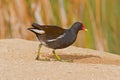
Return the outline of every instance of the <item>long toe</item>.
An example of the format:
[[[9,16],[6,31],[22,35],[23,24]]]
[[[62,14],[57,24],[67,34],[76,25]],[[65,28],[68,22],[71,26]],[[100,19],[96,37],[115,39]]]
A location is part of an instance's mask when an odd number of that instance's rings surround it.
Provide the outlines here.
[[[50,61],[51,59],[43,57],[38,57],[37,55],[36,60],[45,61]]]
[[[47,58],[43,58],[45,59],[41,58],[38,60],[43,61],[51,61],[51,59]]]

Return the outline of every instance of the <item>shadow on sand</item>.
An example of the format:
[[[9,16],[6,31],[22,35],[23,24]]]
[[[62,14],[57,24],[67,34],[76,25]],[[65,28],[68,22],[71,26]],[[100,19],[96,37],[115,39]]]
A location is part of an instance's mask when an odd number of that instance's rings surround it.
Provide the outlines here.
[[[61,54],[63,55],[59,55],[62,59],[66,60],[70,60],[74,61],[75,60],[79,60],[89,58],[96,58],[100,59],[101,57],[100,56],[90,55],[71,55]],[[52,55],[51,55],[46,56],[52,59],[54,59],[56,58]]]

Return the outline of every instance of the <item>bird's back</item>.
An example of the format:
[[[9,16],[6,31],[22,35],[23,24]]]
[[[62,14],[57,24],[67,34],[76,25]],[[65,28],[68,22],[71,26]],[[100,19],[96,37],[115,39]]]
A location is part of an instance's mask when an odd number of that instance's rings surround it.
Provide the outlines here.
[[[43,36],[45,36],[43,37],[47,40],[54,39],[63,34],[66,30],[54,25],[41,25],[34,23],[33,22],[32,26],[37,29],[45,31],[45,34],[40,34],[42,35],[38,34],[38,35]]]

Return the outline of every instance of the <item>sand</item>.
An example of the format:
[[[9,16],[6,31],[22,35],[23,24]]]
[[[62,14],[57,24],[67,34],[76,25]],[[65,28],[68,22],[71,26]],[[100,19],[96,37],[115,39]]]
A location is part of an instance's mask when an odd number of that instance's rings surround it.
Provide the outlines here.
[[[0,80],[120,80],[120,56],[118,55],[112,54],[105,52],[101,52],[96,50],[81,48],[71,46],[67,48],[59,50],[56,50],[56,53],[62,57],[63,59],[72,60],[74,61],[72,62],[63,62],[55,61],[53,55],[51,51],[53,51],[51,49],[44,47],[42,47],[41,54],[42,52],[42,56],[47,57],[53,59],[50,61],[39,61],[35,60],[37,53],[36,53],[38,48],[39,42],[37,41],[30,41],[19,39],[1,39],[0,42]]]

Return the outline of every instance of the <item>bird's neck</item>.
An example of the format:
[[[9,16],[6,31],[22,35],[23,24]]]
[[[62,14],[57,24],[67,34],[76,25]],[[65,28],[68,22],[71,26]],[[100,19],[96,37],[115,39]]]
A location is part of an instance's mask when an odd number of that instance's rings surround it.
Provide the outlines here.
[[[75,26],[73,27],[70,28],[70,29],[72,33],[78,34],[79,30],[80,30],[79,27]]]

